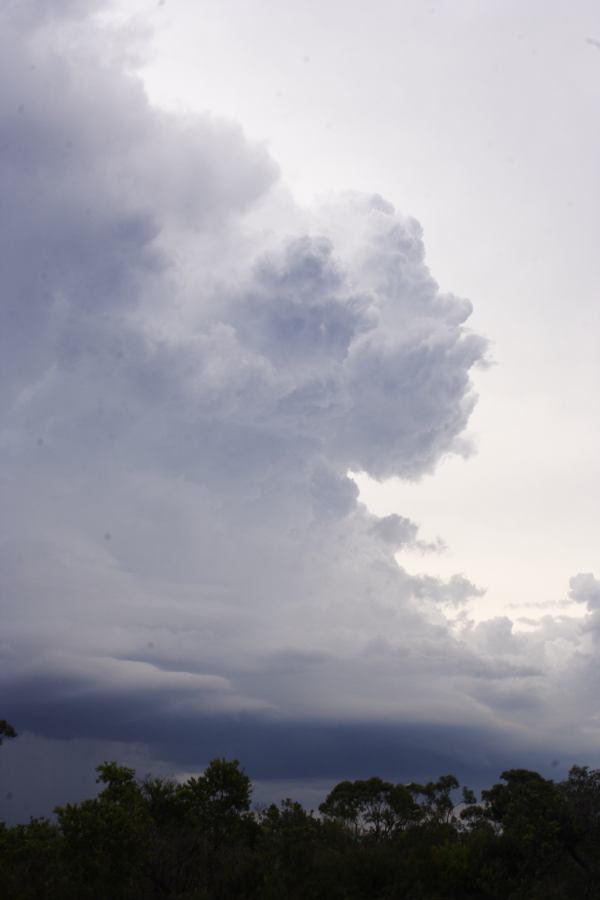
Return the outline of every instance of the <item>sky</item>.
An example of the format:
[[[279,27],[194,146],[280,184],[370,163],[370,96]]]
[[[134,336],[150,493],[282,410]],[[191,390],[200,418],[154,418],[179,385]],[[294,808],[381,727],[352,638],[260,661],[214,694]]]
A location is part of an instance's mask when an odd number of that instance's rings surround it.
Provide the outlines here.
[[[0,667],[2,711],[21,735],[0,750],[0,817],[17,821],[94,790],[94,765],[107,758],[183,778],[219,755],[239,757],[265,799],[290,794],[310,802],[338,779],[377,774],[400,781],[454,772],[471,784],[489,784],[503,768],[523,764],[561,777],[574,762],[598,765],[600,588],[596,518],[599,505],[598,280],[600,16],[594,3],[357,2],[125,1],[18,0],[0,11],[1,380]]]

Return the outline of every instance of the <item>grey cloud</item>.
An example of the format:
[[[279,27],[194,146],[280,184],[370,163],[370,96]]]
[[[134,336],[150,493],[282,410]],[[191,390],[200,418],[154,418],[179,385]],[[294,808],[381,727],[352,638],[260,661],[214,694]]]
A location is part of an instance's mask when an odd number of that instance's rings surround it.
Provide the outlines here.
[[[396,548],[408,543],[413,543],[416,539],[418,528],[415,524],[406,518],[396,514],[392,514],[376,520],[373,525],[373,531],[386,542],[391,544]]]
[[[524,644],[524,638],[515,634],[513,630],[513,623],[507,616],[499,616],[492,619],[479,623],[475,629],[475,634],[478,640],[481,640],[490,650],[499,652],[514,651],[519,643]]]
[[[594,612],[600,610],[600,580],[596,579],[592,573],[581,573],[571,578],[569,595],[570,599],[578,603],[585,603],[589,611]]]
[[[425,575],[415,580],[415,589],[417,596],[426,597],[441,603],[445,603],[457,607],[462,606],[472,599],[481,597],[485,594],[485,590],[476,586],[461,574],[454,574],[447,582]]]
[[[104,5],[102,0],[86,0],[85,5],[77,0],[7,0],[3,6],[3,15],[10,21],[22,28],[34,29],[51,21],[73,18],[81,18],[86,17]]]
[[[472,787],[487,787],[506,767],[523,766],[547,770],[553,757],[572,761],[567,741],[556,740],[544,747],[515,733],[508,738],[501,730],[446,725],[438,726],[412,720],[403,723],[284,721],[215,718],[164,720],[162,733],[168,729],[174,739],[168,744],[155,741],[153,721],[135,717],[130,725],[123,717],[118,729],[111,726],[113,709],[96,708],[97,717],[109,716],[107,733],[100,737],[61,737],[57,734],[91,732],[85,714],[78,728],[58,725],[51,739],[23,734],[20,748],[8,745],[3,748],[3,766],[0,772],[0,800],[3,817],[14,820],[26,818],[30,814],[48,814],[54,804],[94,794],[93,769],[101,760],[116,758],[137,768],[141,776],[149,771],[173,775],[199,772],[213,754],[242,759],[251,779],[258,783],[255,799],[277,800],[289,795],[302,800],[304,794],[320,790],[319,803],[333,782],[345,778],[368,777],[375,774],[398,781],[429,780],[433,774],[453,772]],[[110,732],[120,730],[122,740],[111,739]],[[32,719],[42,729],[45,723],[33,714]],[[278,783],[285,779],[289,786],[285,792]],[[152,742],[153,750],[142,740],[146,737]]]
[[[128,332],[126,317],[139,308],[141,293],[146,307],[160,293],[174,289],[159,277],[171,263],[156,239],[168,229],[217,229],[220,221],[256,201],[276,176],[276,168],[262,148],[248,145],[237,126],[209,117],[184,122],[151,108],[137,79],[119,75],[89,56],[89,46],[63,53],[53,30],[29,42],[12,29],[10,16],[1,32],[1,78],[11,89],[0,92],[0,182],[5,226],[0,241],[0,255],[5,276],[2,329],[3,386],[42,376],[52,364],[72,367],[91,354],[108,365],[119,344],[130,354],[129,343],[141,337]]]
[[[418,543],[417,526],[399,515],[376,519],[360,503],[348,470],[418,479],[432,469],[443,454],[457,450],[475,399],[469,371],[485,357],[486,341],[467,330],[470,303],[441,291],[425,265],[421,228],[380,197],[345,194],[310,212],[290,208],[286,228],[263,228],[278,171],[262,147],[248,142],[236,127],[206,115],[185,120],[154,110],[118,55],[107,65],[102,34],[84,21],[75,48],[65,37],[58,4],[46,4],[47,17],[28,32],[26,14],[3,11],[0,53],[0,185],[6,214],[0,240],[3,328],[0,444],[2,505],[13,512],[0,523],[2,574],[1,678],[6,710],[18,727],[61,738],[148,742],[154,758],[193,762],[190,740],[202,740],[202,754],[245,753],[261,776],[333,775],[349,739],[361,746],[353,772],[365,771],[374,738],[398,749],[403,723],[422,722],[425,730],[460,722],[462,729],[490,729],[500,708],[508,747],[516,729],[535,733],[537,721],[524,722],[522,684],[543,670],[548,685],[534,684],[530,710],[540,709],[575,654],[583,653],[581,630],[570,621],[544,622],[536,634],[522,639],[505,620],[478,626],[443,614],[482,593],[460,574],[446,582],[402,570],[393,554],[400,545]],[[391,759],[386,751],[371,757],[373,769]],[[309,751],[311,735],[327,755]],[[169,738],[157,740],[167,717]]]

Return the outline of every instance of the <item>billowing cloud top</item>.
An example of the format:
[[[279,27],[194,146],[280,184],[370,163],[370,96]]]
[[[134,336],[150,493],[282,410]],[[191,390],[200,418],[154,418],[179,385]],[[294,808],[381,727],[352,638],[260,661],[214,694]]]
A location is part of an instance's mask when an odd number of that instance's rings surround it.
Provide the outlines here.
[[[201,755],[269,743],[272,728],[308,721],[415,727],[414,723],[503,729],[507,739],[526,738],[549,705],[549,661],[558,672],[587,639],[577,624],[546,620],[533,636],[514,635],[509,619],[474,625],[454,611],[480,592],[460,575],[447,584],[400,569],[393,553],[417,540],[417,526],[397,515],[378,520],[363,508],[348,470],[413,479],[431,471],[444,452],[457,451],[475,399],[468,373],[485,355],[485,341],[465,328],[471,304],[439,289],[425,265],[421,228],[379,196],[343,195],[310,212],[294,207],[265,148],[248,142],[237,126],[210,116],[179,117],[151,108],[118,36],[81,17],[78,3],[29,3],[4,5],[0,31],[0,153],[2,321],[0,332],[2,494],[2,593],[1,680],[7,713],[23,728],[54,736],[156,741],[158,723],[171,722],[162,756],[190,765]],[[596,612],[597,585],[579,578],[572,588]],[[197,747],[199,729],[214,738]],[[229,738],[232,720],[245,725]]]

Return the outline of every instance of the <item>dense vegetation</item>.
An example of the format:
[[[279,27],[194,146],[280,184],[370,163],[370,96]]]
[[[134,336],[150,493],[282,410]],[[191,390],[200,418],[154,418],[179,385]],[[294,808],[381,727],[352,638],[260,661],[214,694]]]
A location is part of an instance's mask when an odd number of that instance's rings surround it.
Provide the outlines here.
[[[485,900],[544,900],[600,897],[600,770],[574,766],[566,780],[558,784],[532,771],[516,769],[502,773],[501,781],[483,793],[480,801],[466,788],[459,803],[458,782],[451,774],[427,784],[391,784],[378,778],[341,782],[333,788],[315,815],[291,800],[251,811],[251,783],[237,761],[213,760],[203,774],[179,784],[163,778],[136,779],[134,770],[110,762],[98,767],[99,796],[55,809],[57,820],[35,819],[12,828],[0,823],[0,894],[13,900],[151,900],[156,897],[195,900],[356,900],[474,898]],[[15,736],[4,721],[4,737]]]

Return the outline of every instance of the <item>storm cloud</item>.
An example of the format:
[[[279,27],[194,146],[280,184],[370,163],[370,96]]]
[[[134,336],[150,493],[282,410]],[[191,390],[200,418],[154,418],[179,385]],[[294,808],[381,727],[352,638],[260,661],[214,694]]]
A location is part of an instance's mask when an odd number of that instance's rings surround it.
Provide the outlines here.
[[[45,738],[145,744],[153,758],[183,769],[221,753],[240,756],[260,778],[351,776],[372,767],[387,775],[452,734],[444,761],[470,759],[484,768],[498,759],[498,744],[528,746],[545,730],[560,744],[558,727],[576,719],[567,694],[579,690],[578,666],[593,632],[577,618],[544,618],[529,633],[517,633],[508,618],[475,624],[460,609],[477,602],[482,590],[459,573],[447,582],[403,570],[394,556],[403,546],[419,545],[418,525],[398,515],[377,519],[361,504],[350,471],[415,480],[431,472],[444,454],[469,450],[463,433],[476,400],[469,373],[486,358],[486,341],[469,330],[470,302],[442,291],[427,268],[421,227],[378,195],[347,194],[330,198],[314,210],[296,208],[264,146],[249,142],[236,124],[207,116],[175,116],[151,107],[119,36],[69,3],[46,3],[43,16],[27,14],[31,4],[8,4],[0,15],[1,376],[2,616],[0,644],[2,711],[20,729]],[[587,602],[592,621],[598,605],[598,583],[583,575],[572,583],[574,601]],[[583,698],[576,715],[593,715],[593,699]],[[586,747],[583,731],[573,743]]]

